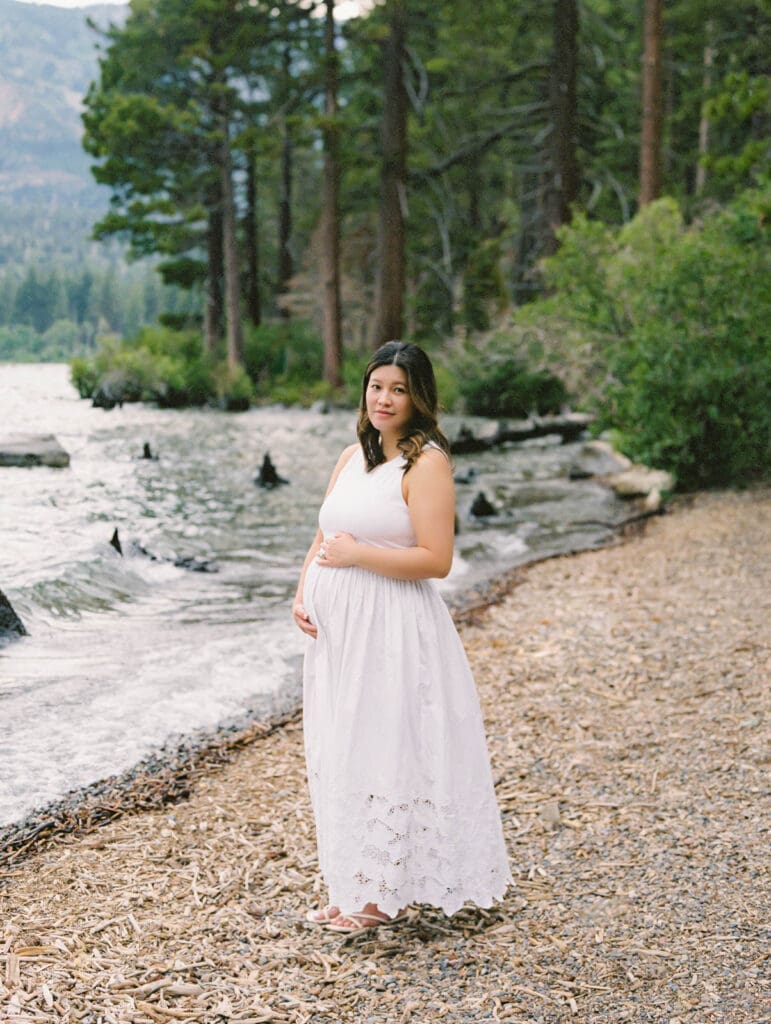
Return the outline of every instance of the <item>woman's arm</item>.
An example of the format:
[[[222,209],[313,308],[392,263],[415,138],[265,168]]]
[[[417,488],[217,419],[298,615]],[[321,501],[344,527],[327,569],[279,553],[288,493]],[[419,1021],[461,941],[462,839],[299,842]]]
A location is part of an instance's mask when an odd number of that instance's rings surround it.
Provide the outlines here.
[[[404,478],[403,489],[416,539],[416,546],[402,549],[379,548],[357,542],[348,534],[340,534],[325,542],[326,557],[318,563],[323,566],[336,567],[357,566],[393,578],[408,580],[445,577],[451,568],[453,555],[455,508],[453,479],[449,461],[441,451],[432,448],[423,452]]]
[[[315,638],[317,634],[317,628],[311,623],[303,603],[304,582],[308,566],[316,556],[322,543],[323,537],[320,529],[318,529],[305,558],[292,607],[292,612],[295,622],[304,633]],[[326,492],[325,497],[331,492],[340,473],[358,446],[358,444],[353,444],[345,449],[341,454],[332,473]]]

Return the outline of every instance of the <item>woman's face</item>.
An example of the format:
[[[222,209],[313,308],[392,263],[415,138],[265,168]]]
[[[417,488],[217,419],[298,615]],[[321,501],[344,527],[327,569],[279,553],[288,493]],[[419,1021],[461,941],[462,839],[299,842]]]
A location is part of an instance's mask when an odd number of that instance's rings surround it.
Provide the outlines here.
[[[375,368],[370,375],[366,392],[366,407],[368,416],[374,428],[383,434],[401,437],[413,414],[413,405],[409,395],[407,377],[403,369],[394,365],[386,365]]]

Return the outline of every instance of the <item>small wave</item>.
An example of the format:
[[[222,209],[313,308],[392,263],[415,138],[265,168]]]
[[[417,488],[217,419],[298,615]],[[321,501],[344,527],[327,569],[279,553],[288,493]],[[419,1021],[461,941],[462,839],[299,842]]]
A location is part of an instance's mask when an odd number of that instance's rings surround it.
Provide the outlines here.
[[[52,619],[78,619],[86,613],[105,612],[114,610],[121,605],[142,599],[151,591],[151,583],[128,562],[122,559],[111,550],[90,561],[72,563],[61,568],[61,574],[55,578],[39,580],[15,592],[16,605],[22,617]]]

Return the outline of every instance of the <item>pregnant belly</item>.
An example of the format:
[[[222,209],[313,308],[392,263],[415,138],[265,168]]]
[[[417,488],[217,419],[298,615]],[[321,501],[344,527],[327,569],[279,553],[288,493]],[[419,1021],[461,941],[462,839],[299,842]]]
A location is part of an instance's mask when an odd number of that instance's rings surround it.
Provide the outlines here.
[[[323,631],[327,631],[331,618],[331,613],[335,603],[339,604],[342,596],[340,592],[341,576],[352,571],[348,569],[336,569],[328,567],[321,567],[314,561],[308,566],[304,583],[303,602],[310,618],[311,622]]]
[[[447,615],[446,607],[431,580],[404,581],[383,576],[359,567],[338,568],[322,567],[313,561],[307,570],[304,585],[303,601],[312,622],[324,633],[340,636],[351,631],[367,636],[373,636],[389,626],[399,632],[399,622],[402,617],[423,619],[426,613],[431,617],[439,610],[443,617]]]

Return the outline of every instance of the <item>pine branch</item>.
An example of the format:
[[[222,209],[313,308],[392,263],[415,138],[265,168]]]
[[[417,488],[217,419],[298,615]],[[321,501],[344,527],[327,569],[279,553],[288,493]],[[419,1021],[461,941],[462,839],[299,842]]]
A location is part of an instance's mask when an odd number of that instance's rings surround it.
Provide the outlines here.
[[[526,77],[532,72],[538,70],[547,70],[550,66],[550,61],[534,61],[521,68],[474,83],[470,88],[459,88],[442,91],[442,98],[471,97],[489,88],[518,81]]]
[[[416,173],[414,177],[423,178],[435,177],[444,173],[452,167],[483,154],[501,140],[520,130],[521,126],[521,121],[519,117],[498,128],[479,139],[468,142],[458,150],[430,168]],[[549,109],[547,103],[534,103],[516,109],[518,115],[531,115],[535,113],[542,113]]]

